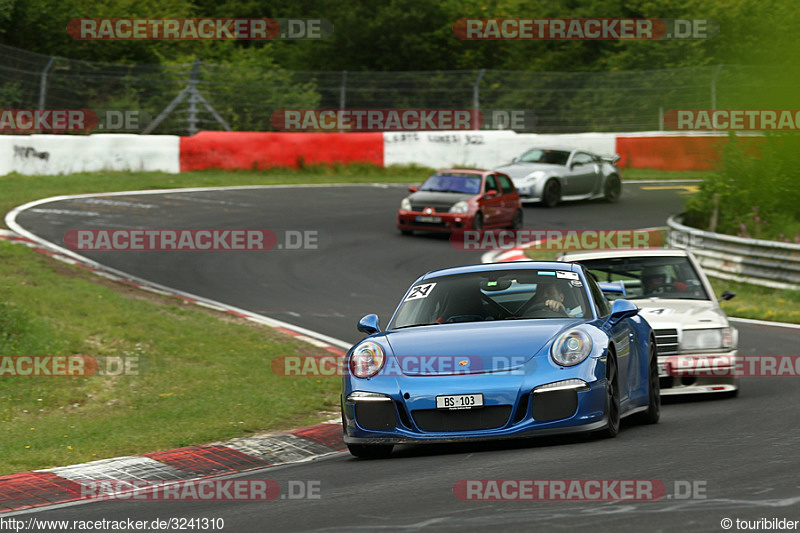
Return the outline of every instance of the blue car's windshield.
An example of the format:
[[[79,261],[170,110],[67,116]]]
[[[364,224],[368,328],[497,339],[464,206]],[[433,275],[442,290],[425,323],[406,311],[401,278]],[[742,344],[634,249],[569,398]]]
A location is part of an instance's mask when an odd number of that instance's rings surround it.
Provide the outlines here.
[[[480,193],[481,185],[481,176],[472,174],[466,175],[434,175],[428,178],[419,189],[420,191],[448,192],[471,194],[475,195]]]
[[[389,328],[394,329],[422,325],[493,320],[563,318],[583,318],[592,316],[584,286],[577,273],[553,270],[526,270],[482,272],[438,277],[423,281],[413,286],[400,306]]]

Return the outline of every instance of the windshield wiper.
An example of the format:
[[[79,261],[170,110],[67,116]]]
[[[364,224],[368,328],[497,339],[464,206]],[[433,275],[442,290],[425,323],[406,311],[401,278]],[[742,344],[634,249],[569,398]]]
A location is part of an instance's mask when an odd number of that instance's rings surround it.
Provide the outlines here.
[[[436,325],[443,324],[440,322],[432,322],[430,323],[411,324],[392,328],[395,329],[402,329],[412,327],[423,326],[432,325]]]

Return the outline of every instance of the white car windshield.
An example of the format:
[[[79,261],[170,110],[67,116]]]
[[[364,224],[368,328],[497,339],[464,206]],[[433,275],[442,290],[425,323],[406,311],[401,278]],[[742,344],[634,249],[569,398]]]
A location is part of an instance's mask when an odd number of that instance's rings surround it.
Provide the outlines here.
[[[686,256],[667,256],[637,257],[587,259],[580,261],[598,280],[607,296],[614,294],[618,298],[634,299],[645,298],[707,300],[710,299],[695,269]]]

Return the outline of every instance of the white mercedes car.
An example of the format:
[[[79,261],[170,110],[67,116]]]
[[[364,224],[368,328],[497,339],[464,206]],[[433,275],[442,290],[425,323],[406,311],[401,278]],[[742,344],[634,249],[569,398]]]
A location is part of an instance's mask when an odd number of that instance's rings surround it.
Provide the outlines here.
[[[722,309],[705,274],[692,254],[684,250],[659,249],[655,250],[614,250],[568,253],[558,256],[563,261],[580,263],[594,275],[608,299],[624,298],[635,302],[655,332],[659,366],[661,395],[711,393],[724,393],[735,397],[739,387],[735,371],[739,332],[729,324],[728,317]],[[696,363],[705,359],[714,359],[713,368],[719,372],[711,372]],[[731,364],[728,372],[721,372],[719,360]],[[724,301],[736,295],[726,290],[721,296]]]

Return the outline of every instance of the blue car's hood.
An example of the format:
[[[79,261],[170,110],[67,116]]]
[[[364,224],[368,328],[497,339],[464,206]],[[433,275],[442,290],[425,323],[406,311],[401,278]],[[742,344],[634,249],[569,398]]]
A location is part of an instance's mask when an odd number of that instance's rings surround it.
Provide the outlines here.
[[[465,373],[476,373],[518,368],[551,342],[553,338],[565,329],[584,320],[555,319],[531,319],[504,321],[477,322],[420,326],[388,331],[381,335],[391,348],[395,358],[386,364],[394,364],[404,375],[447,375]]]

